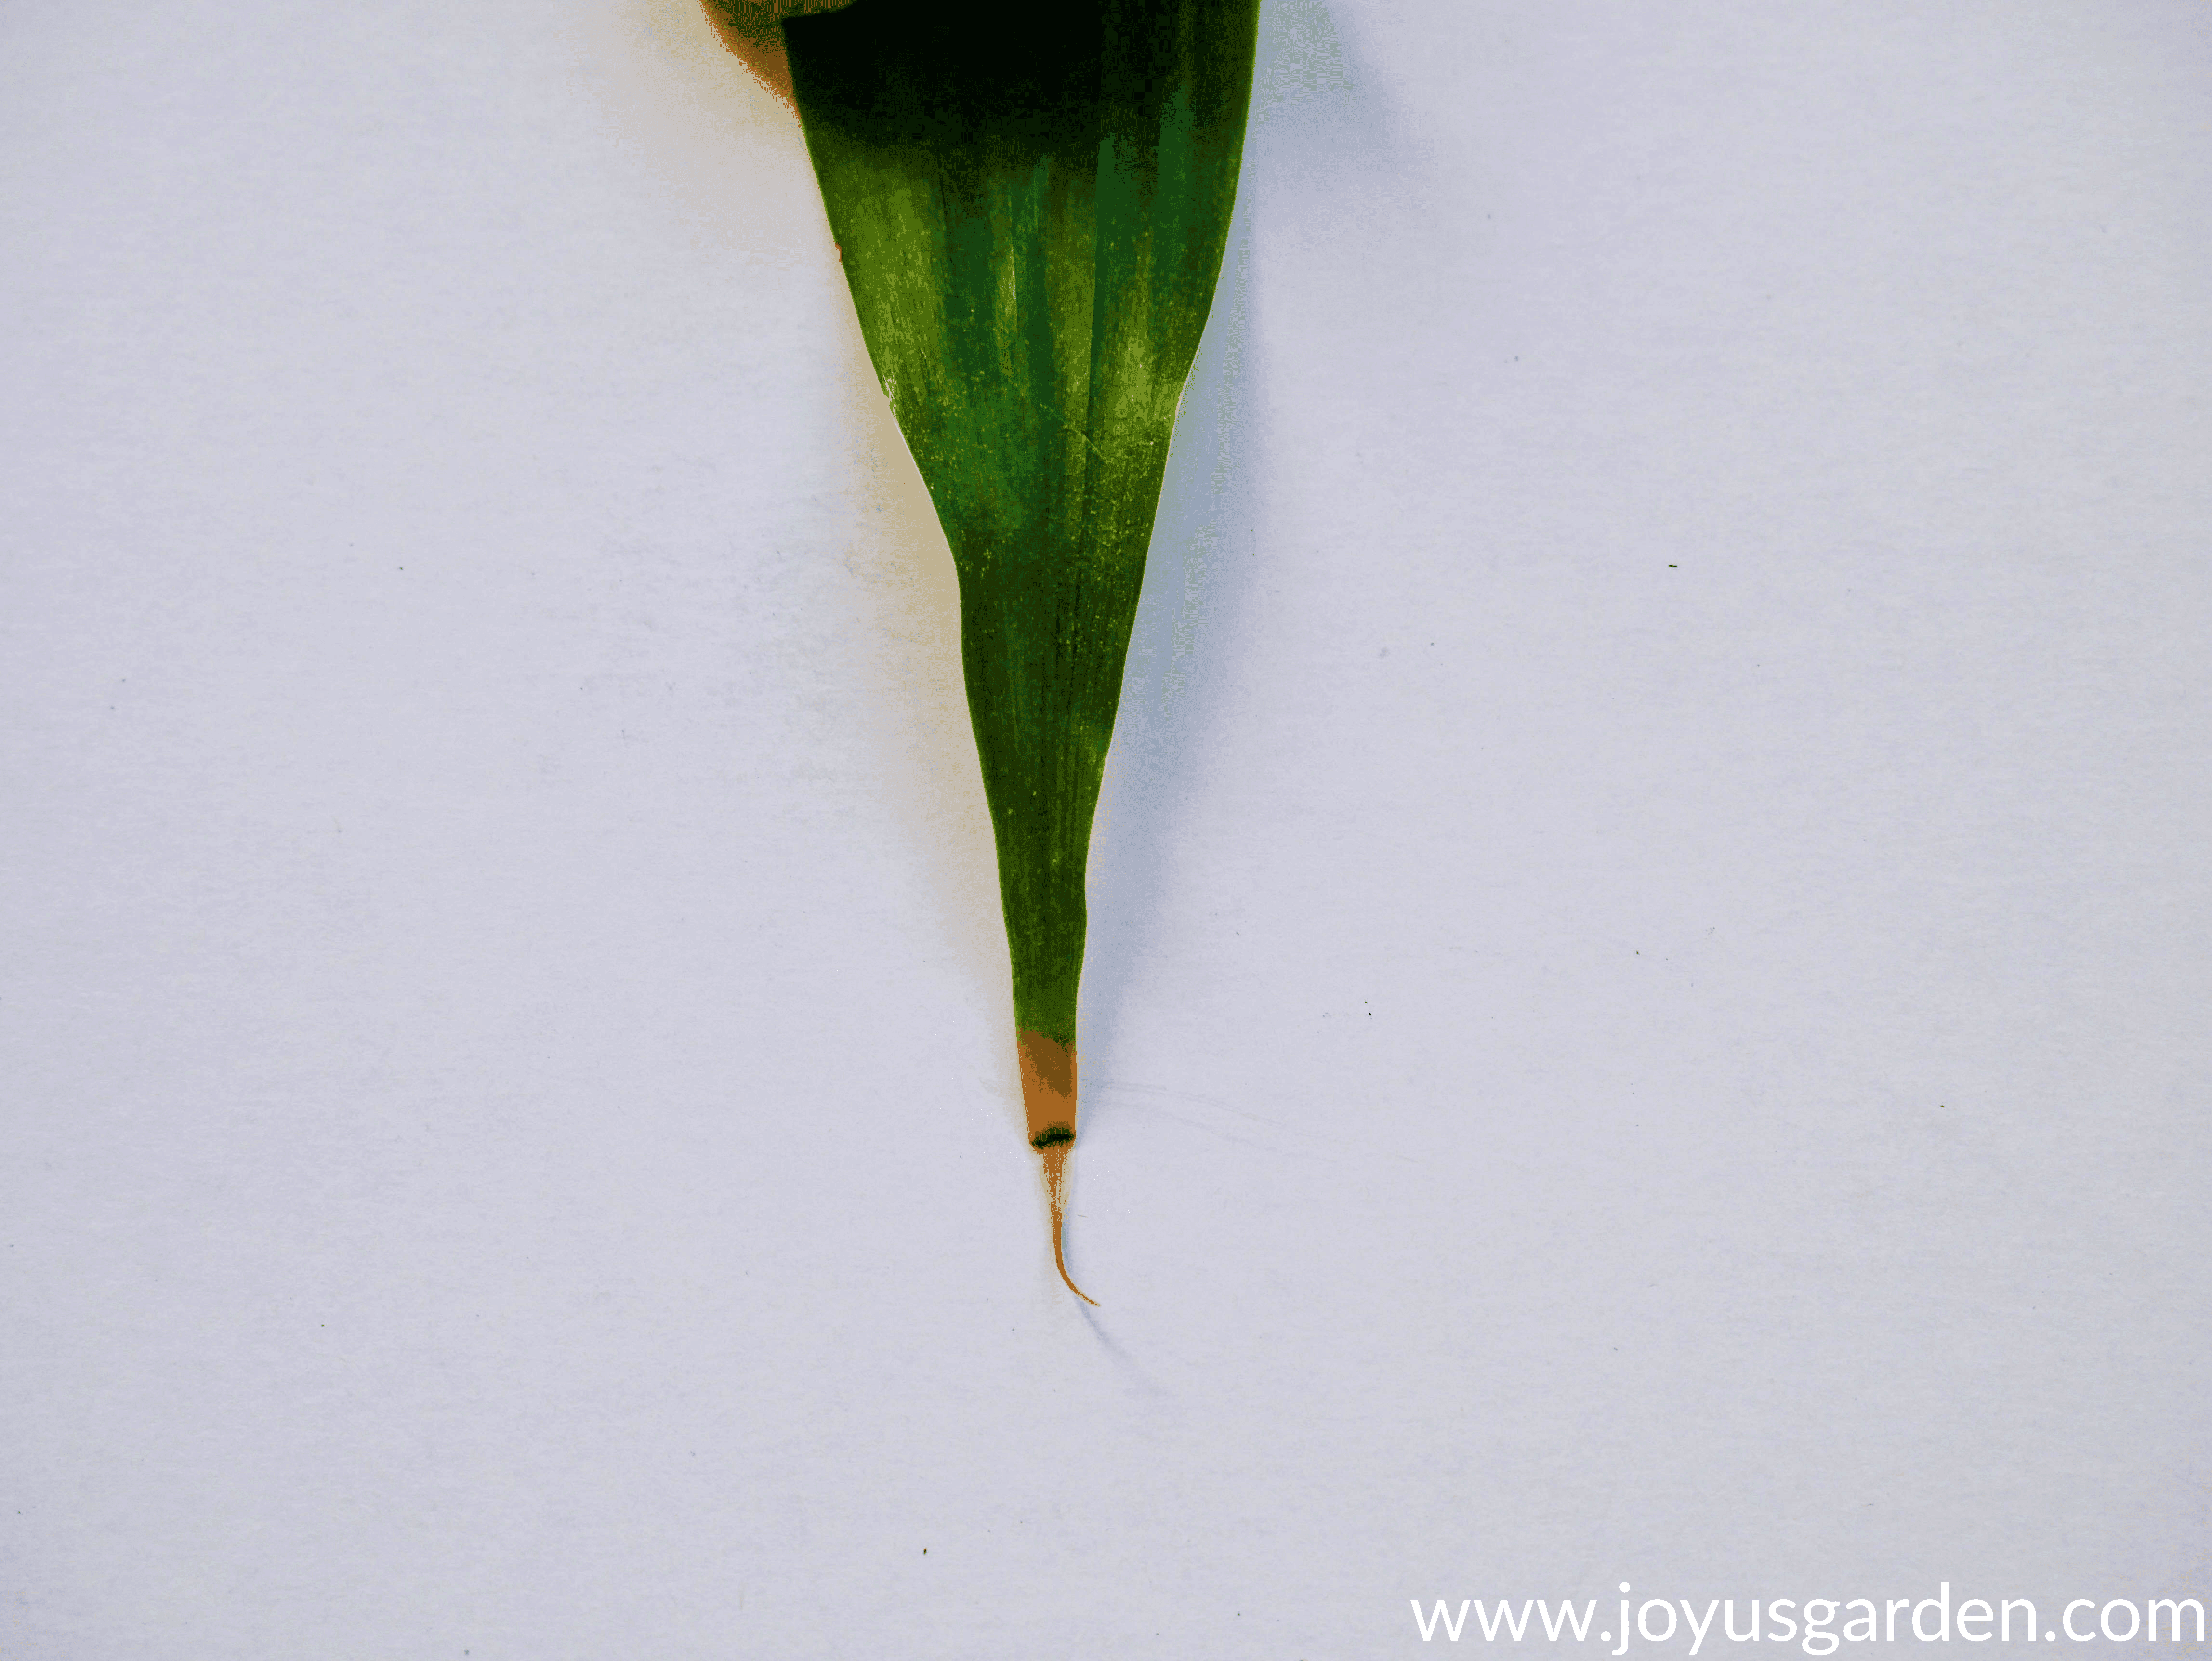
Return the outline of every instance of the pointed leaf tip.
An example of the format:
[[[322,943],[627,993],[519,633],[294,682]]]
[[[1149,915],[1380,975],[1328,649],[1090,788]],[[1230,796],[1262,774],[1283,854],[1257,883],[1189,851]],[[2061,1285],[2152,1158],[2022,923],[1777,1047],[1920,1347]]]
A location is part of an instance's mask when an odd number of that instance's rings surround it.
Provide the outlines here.
[[[1052,1238],[1055,1267],[1065,1285],[1079,1298],[1096,1307],[1102,1305],[1073,1282],[1065,1264],[1063,1242],[1066,1189],[1066,1165],[1073,1139],[1041,1147],[1051,1217]]]

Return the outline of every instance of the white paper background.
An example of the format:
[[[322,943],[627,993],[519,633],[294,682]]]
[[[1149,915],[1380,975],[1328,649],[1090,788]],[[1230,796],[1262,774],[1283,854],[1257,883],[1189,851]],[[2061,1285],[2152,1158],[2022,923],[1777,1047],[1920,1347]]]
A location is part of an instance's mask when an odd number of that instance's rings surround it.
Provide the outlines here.
[[[1214,321],[1187,399],[1095,849],[1073,1259],[1097,1314],[1058,1289],[1018,1112],[990,849],[957,676],[950,563],[861,352],[795,124],[683,0],[97,6],[18,0],[0,15],[0,432],[4,661],[0,1654],[44,1661],[137,1658],[1382,1657],[1422,1652],[1408,1597],[1684,1597],[2209,1596],[2206,1357],[2212,427],[2212,15],[2197,4],[1267,3],[1244,192]]]

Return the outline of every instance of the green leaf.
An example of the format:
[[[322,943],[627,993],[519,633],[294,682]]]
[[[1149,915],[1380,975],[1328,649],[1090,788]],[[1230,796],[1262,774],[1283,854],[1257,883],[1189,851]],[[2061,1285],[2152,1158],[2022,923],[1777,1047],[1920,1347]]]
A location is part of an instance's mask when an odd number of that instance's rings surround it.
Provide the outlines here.
[[[1248,105],[1258,0],[1123,0],[1026,7],[945,8],[909,0],[862,0],[848,9],[786,25],[797,103],[870,355],[935,504],[958,570],[963,671],[994,834],[1026,1069],[1031,1034],[1072,1052],[1084,942],[1087,848],[1176,408],[1210,306],[1226,239]],[[1071,1055],[1065,1135],[1073,1131]]]

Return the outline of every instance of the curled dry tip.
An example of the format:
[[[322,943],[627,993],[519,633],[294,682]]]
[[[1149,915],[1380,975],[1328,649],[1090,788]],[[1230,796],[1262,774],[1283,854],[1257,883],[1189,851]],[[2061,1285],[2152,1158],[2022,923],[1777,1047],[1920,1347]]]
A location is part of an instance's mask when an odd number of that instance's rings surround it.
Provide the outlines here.
[[[1050,1208],[1055,1265],[1064,1283],[1078,1296],[1096,1307],[1097,1302],[1074,1284],[1065,1266],[1063,1245],[1066,1158],[1074,1141],[1077,1108],[1076,1055],[1073,1044],[1028,1028],[1018,1032],[1018,1050],[1030,1144],[1042,1154]]]
[[[1066,1165],[1073,1138],[1042,1145],[1039,1149],[1042,1160],[1051,1215],[1052,1240],[1056,1269],[1071,1292],[1095,1307],[1100,1305],[1072,1281],[1065,1264],[1063,1242],[1066,1187]]]

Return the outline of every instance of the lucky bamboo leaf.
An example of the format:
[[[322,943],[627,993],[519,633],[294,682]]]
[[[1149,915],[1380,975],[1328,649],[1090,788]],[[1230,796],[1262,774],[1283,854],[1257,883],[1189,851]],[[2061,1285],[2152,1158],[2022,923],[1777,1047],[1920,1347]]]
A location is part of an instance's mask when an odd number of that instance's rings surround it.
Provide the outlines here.
[[[1044,1154],[1061,1278],[1065,1157],[1075,1137],[1077,1006],[1086,922],[1088,845],[1178,401],[1213,296],[1235,192],[1249,89],[1258,0],[1089,0],[1030,8],[940,9],[909,0],[862,0],[848,9],[786,25],[796,100],[870,356],[934,502],[958,572],[963,672],[994,834],[1012,965],[1015,1025],[1030,1140]]]

